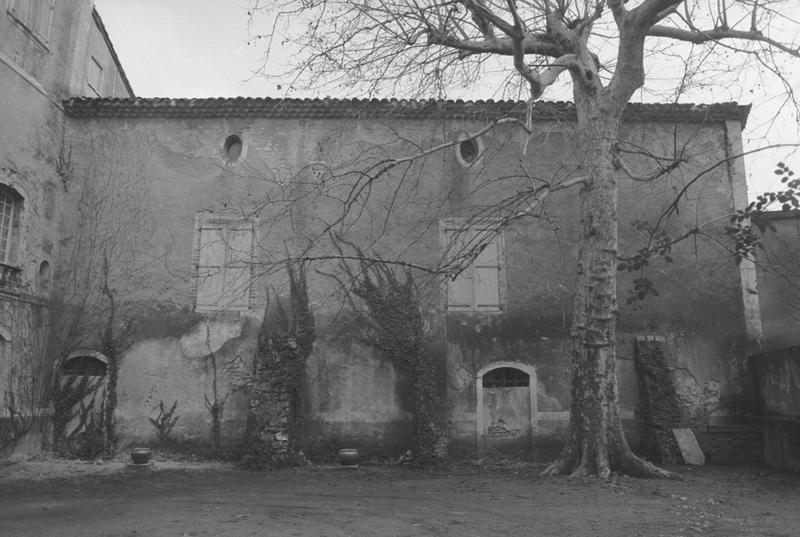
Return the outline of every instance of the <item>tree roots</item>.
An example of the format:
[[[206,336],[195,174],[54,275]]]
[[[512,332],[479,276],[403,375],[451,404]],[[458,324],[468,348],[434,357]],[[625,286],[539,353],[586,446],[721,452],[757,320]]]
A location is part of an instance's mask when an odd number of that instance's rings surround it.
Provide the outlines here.
[[[659,467],[636,455],[626,446],[617,448],[615,453],[600,453],[593,457],[586,456],[587,451],[582,449],[580,458],[573,447],[565,446],[558,458],[550,464],[541,472],[540,476],[554,476],[568,474],[568,478],[595,476],[608,480],[615,472],[639,478],[656,478],[682,480],[679,474]]]

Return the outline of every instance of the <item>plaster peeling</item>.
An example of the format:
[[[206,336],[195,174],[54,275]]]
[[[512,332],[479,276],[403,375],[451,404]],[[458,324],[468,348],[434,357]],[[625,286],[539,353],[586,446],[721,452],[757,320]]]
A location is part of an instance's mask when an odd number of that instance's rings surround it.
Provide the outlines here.
[[[202,358],[208,355],[212,352],[216,352],[228,341],[240,337],[244,324],[244,319],[239,319],[235,321],[204,321],[200,323],[189,333],[183,336],[180,340],[181,349],[183,354],[188,358]]]
[[[468,371],[463,367],[458,367],[454,374],[450,376],[450,382],[453,389],[461,391],[466,390],[469,385],[474,381],[475,374]]]
[[[683,408],[688,409],[692,412],[694,418],[706,421],[720,411],[720,398],[722,387],[721,381],[715,379],[711,379],[703,383],[699,382],[691,373],[684,369],[676,369],[674,379],[678,398]]]

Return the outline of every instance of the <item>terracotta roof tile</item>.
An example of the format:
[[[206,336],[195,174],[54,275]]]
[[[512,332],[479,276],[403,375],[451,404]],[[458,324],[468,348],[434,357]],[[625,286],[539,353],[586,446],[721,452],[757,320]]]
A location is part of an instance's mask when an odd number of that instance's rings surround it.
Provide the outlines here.
[[[277,118],[376,118],[411,119],[438,117],[453,119],[489,120],[507,116],[526,117],[526,103],[522,101],[495,101],[364,99],[304,99],[252,98],[239,97],[194,99],[180,98],[72,98],[64,102],[66,113],[75,118],[179,118],[248,117]],[[709,122],[737,120],[744,126],[751,107],[730,102],[713,104],[655,104],[633,103],[628,105],[624,117],[626,121],[687,122]],[[575,119],[575,108],[572,103],[539,101],[535,105],[533,118],[541,120],[556,119],[566,120]]]

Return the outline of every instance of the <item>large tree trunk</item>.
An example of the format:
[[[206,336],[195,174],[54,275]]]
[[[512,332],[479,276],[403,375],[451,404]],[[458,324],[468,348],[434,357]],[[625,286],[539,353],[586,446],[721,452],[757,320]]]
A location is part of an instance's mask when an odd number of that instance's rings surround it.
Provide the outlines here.
[[[566,443],[558,459],[545,472],[549,474],[596,475],[607,478],[614,470],[632,475],[670,477],[671,473],[658,468],[634,455],[627,444],[620,419],[615,360],[617,302],[616,298],[617,232],[617,186],[612,160],[612,148],[617,136],[621,111],[604,99],[602,94],[585,94],[575,91],[578,115],[579,145],[584,166],[580,173],[588,177],[580,192],[580,234],[572,333],[573,345],[573,373],[569,430]]]

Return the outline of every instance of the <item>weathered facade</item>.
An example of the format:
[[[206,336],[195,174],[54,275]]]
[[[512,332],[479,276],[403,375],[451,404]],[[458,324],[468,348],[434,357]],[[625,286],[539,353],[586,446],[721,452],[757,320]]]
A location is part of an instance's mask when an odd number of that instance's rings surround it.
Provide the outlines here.
[[[779,468],[800,472],[800,456],[796,447],[800,444],[800,346],[795,345],[790,347],[757,354],[750,357],[750,367],[758,397],[760,416],[759,423],[763,437],[764,462]]]
[[[546,102],[535,110],[532,136],[510,123],[486,127],[501,117],[524,117],[524,104],[492,103],[242,99],[162,100],[69,100],[69,138],[74,144],[93,136],[115,137],[120,153],[141,152],[148,155],[148,203],[155,225],[139,266],[147,286],[133,290],[141,331],[122,361],[119,422],[126,435],[145,436],[149,433],[148,414],[161,399],[180,404],[179,434],[204,436],[208,417],[203,398],[212,392],[209,358],[213,353],[224,392],[232,394],[225,410],[225,431],[235,437],[246,418],[246,398],[235,388],[242,371],[247,371],[269,287],[285,293],[281,260],[296,256],[313,260],[309,286],[319,334],[307,369],[310,439],[331,447],[353,441],[390,451],[408,443],[409,408],[405,380],[376,351],[363,345],[342,319],[342,299],[326,230],[345,231],[347,240],[380,257],[437,269],[454,256],[454,236],[468,236],[505,214],[501,211],[476,219],[488,207],[497,207],[533,179],[558,181],[575,173],[581,165],[579,148],[571,146],[571,104]],[[491,239],[454,282],[418,271],[429,321],[429,357],[442,365],[453,447],[510,449],[531,446],[540,451],[556,443],[568,416],[570,291],[575,271],[576,203],[568,191],[551,194],[537,217],[520,218]],[[647,271],[660,295],[621,306],[619,329],[619,373],[624,413],[632,421],[638,400],[632,359],[636,336],[658,336],[672,364],[686,423],[701,423],[748,397],[744,363],[748,344],[740,270],[723,249],[689,240],[672,248],[670,264],[663,260]],[[677,141],[693,156],[683,173],[658,182],[638,183],[620,178],[620,221],[622,254],[635,252],[647,237],[646,227],[699,172],[732,155],[747,109],[734,105],[690,106],[630,105],[625,141],[659,154]],[[681,203],[681,212],[700,222],[712,222],[731,212],[745,187],[740,164],[707,172]],[[349,206],[358,183],[348,171],[374,169],[385,159],[411,155],[483,130],[473,147],[459,142],[370,181],[369,195]],[[638,274],[621,273],[620,290],[626,294]],[[671,218],[666,228],[677,236],[685,223]],[[721,226],[709,225],[707,233],[721,235]],[[226,246],[217,251],[210,244],[215,240]]]
[[[775,228],[763,235],[764,248],[758,252],[758,295],[763,327],[763,350],[771,351],[800,344],[800,216],[797,211],[769,211],[759,217],[763,225]]]
[[[0,412],[0,430],[7,431],[10,414],[38,412],[40,391],[36,378],[46,343],[47,300],[60,259],[60,242],[64,235],[62,226],[67,204],[64,191],[73,178],[70,151],[64,142],[65,120],[62,100],[69,96],[123,97],[133,94],[91,0],[54,1],[50,0],[11,0],[4,3],[0,19],[0,197],[0,368],[3,402]]]
[[[750,356],[749,363],[759,401],[760,426],[763,433],[764,461],[771,465],[794,471],[800,471],[800,458],[797,447],[800,443],[800,212],[787,210],[766,212],[759,217],[759,224],[773,228],[763,236],[763,249],[758,251],[758,294],[763,325],[763,351]]]
[[[531,134],[519,127],[528,112],[524,103],[308,99],[136,99],[90,1],[13,0],[0,24],[1,66],[2,205],[9,215],[0,304],[0,339],[5,355],[0,380],[9,387],[8,364],[32,354],[20,344],[42,334],[48,296],[84,329],[80,348],[64,349],[62,372],[102,377],[106,372],[98,334],[109,308],[103,296],[87,299],[107,278],[118,308],[113,328],[121,338],[117,422],[123,441],[150,438],[159,403],[177,403],[176,437],[208,439],[211,401],[224,401],[222,435],[228,442],[240,439],[253,406],[253,360],[266,308],[269,321],[287,300],[286,259],[306,260],[310,303],[316,322],[316,340],[305,371],[306,444],[320,453],[354,443],[376,453],[399,454],[411,444],[413,402],[409,378],[364,339],[363,328],[353,321],[342,262],[353,263],[357,247],[368,256],[389,261],[397,272],[410,267],[424,319],[424,355],[433,363],[452,450],[464,453],[477,449],[552,454],[569,412],[571,291],[576,270],[577,202],[570,188],[538,200],[545,186],[563,184],[582,173],[582,153],[574,144],[574,107],[568,103],[538,103],[531,113]],[[632,426],[639,398],[634,363],[637,338],[659,345],[672,368],[683,423],[702,424],[750,401],[744,358],[761,338],[754,270],[736,265],[714,239],[724,237],[724,216],[746,203],[740,135],[749,109],[732,103],[712,105],[629,105],[622,141],[636,170],[651,171],[654,159],[682,148],[686,163],[655,181],[633,181],[619,171],[621,256],[633,255],[652,238],[647,230],[659,220],[670,237],[700,225],[704,233],[674,246],[642,272],[620,272],[618,367],[623,415]],[[638,301],[634,286],[646,275],[659,294]],[[14,325],[28,309],[36,314],[27,329]]]

